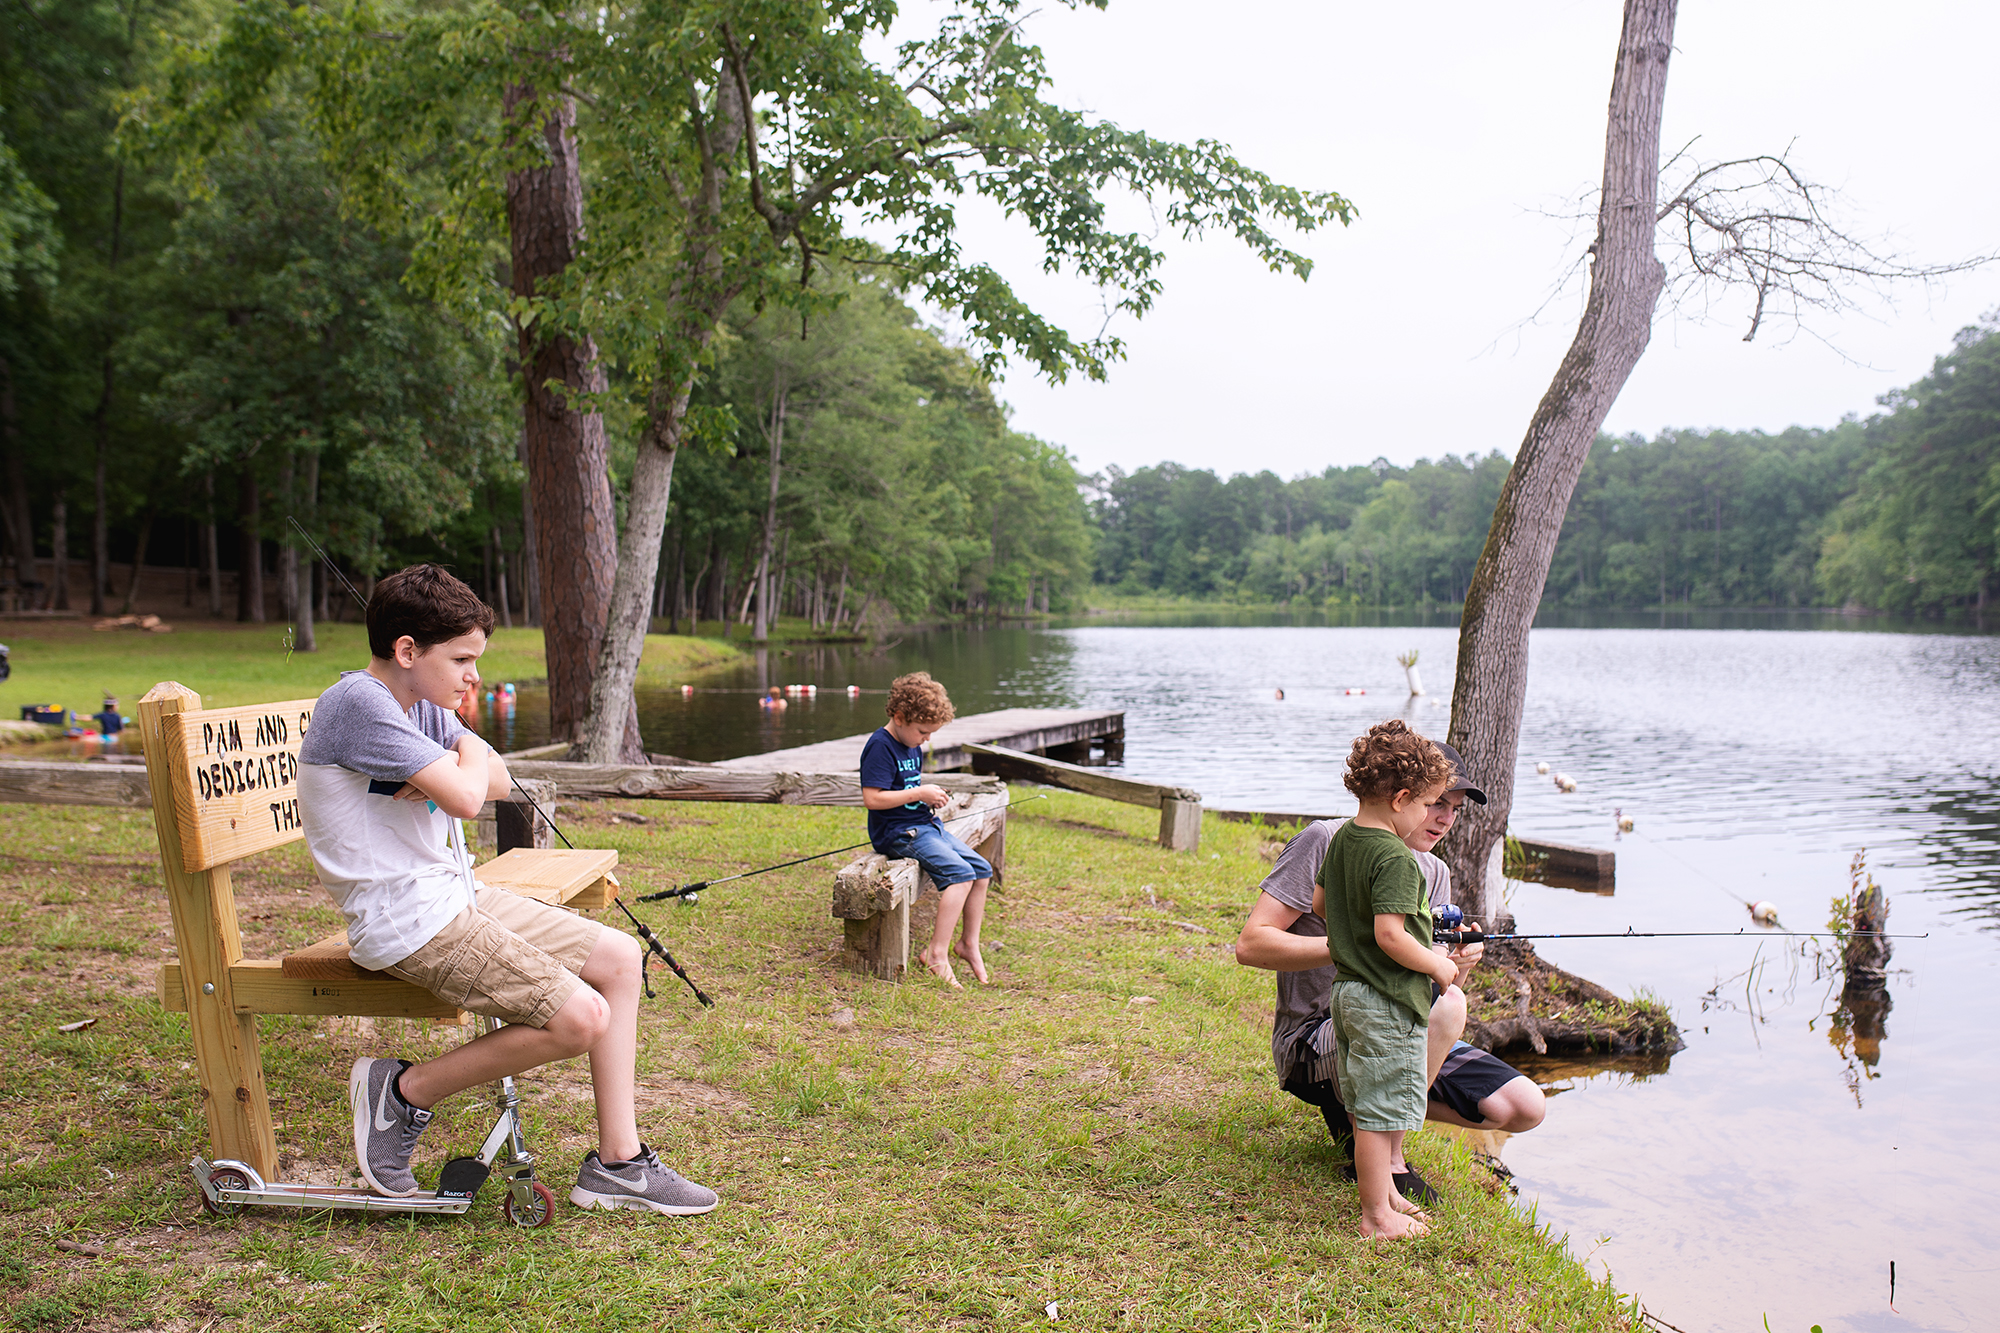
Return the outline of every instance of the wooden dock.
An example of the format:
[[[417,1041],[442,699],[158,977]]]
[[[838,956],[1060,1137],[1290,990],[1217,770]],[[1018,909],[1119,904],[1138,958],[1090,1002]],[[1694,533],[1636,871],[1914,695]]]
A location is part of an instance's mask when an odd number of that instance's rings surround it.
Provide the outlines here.
[[[952,771],[970,768],[973,756],[963,748],[967,743],[995,745],[1072,762],[1087,758],[1093,742],[1101,742],[1109,755],[1123,752],[1124,713],[1116,711],[1013,708],[960,717],[933,735],[928,771]],[[760,771],[857,774],[861,752],[872,731],[835,740],[724,760],[719,767]]]

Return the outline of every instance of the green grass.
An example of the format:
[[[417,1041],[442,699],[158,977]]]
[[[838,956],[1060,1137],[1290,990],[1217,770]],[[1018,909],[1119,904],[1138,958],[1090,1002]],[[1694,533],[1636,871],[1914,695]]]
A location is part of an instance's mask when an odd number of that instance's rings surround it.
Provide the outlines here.
[[[143,693],[162,680],[177,680],[201,691],[205,706],[222,707],[315,696],[336,680],[340,672],[367,666],[366,630],[359,624],[328,623],[317,626],[318,652],[288,652],[288,625],[204,625],[159,635],[124,629],[97,633],[81,622],[14,621],[0,628],[12,653],[12,677],[0,685],[0,716],[18,717],[20,705],[59,705],[84,714],[97,712],[104,692],[117,694],[128,717]],[[668,685],[701,669],[740,660],[741,649],[717,641],[655,635],[648,638],[639,676],[641,684]],[[526,682],[547,678],[541,629],[497,629],[479,666],[484,680]]]
[[[1052,1301],[1065,1327],[1173,1330],[1258,1328],[1550,1330],[1635,1328],[1629,1308],[1491,1186],[1453,1139],[1415,1135],[1410,1155],[1449,1195],[1430,1238],[1378,1247],[1358,1239],[1358,1205],[1315,1113],[1274,1089],[1268,1061],[1272,978],[1235,965],[1228,948],[1262,872],[1256,829],[1206,820],[1199,854],[1161,851],[1151,812],[1060,792],[1013,813],[1007,884],[993,895],[986,932],[995,985],[953,994],[923,976],[893,985],[845,973],[829,901],[833,862],[711,888],[696,905],[641,909],[718,1005],[706,1012],[667,974],[641,1012],[641,1130],[669,1162],[723,1193],[717,1213],[686,1221],[561,1209],[554,1227],[526,1234],[504,1224],[491,1183],[465,1218],[431,1220],[254,1209],[231,1221],[203,1216],[185,1163],[207,1143],[184,1022],[153,999],[153,966],[171,947],[148,814],[15,806],[0,865],[0,1318],[27,1329],[507,1330],[1044,1328]],[[617,847],[627,888],[642,892],[855,840],[858,810],[611,801],[563,807],[557,817],[578,844]],[[344,1077],[355,1055],[440,1050],[456,1031],[397,1021],[266,1018],[259,1035],[286,1173],[348,1178]],[[234,881],[248,957],[270,957],[338,928],[297,844],[238,865]],[[592,1135],[587,1073],[573,1061],[525,1078],[531,1143],[560,1197]],[[447,1103],[419,1152],[420,1177],[476,1143],[489,1114],[477,1097]],[[614,809],[651,817],[643,827],[612,822]],[[56,1248],[57,1240],[105,1249],[102,1258]]]

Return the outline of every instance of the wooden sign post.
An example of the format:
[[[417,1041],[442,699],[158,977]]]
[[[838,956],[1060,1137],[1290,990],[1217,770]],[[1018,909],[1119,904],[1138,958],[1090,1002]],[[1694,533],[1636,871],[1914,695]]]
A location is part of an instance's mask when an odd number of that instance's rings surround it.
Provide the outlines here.
[[[180,973],[214,1157],[246,1162],[267,1179],[277,1178],[277,1151],[260,1060],[254,1016],[237,1008],[230,971],[241,959],[241,942],[228,864],[207,865],[182,837],[182,827],[195,828],[205,812],[191,809],[185,817],[181,806],[209,805],[191,800],[197,790],[189,779],[180,715],[200,711],[200,695],[175,682],[162,682],[141,698],[138,718],[145,754],[163,758],[147,765],[162,866],[180,962]],[[247,811],[227,815],[217,807],[221,820],[247,819]],[[295,803],[296,786],[269,788],[273,796],[283,789]],[[230,782],[237,783],[240,770],[232,768]],[[297,736],[289,752],[295,764]]]

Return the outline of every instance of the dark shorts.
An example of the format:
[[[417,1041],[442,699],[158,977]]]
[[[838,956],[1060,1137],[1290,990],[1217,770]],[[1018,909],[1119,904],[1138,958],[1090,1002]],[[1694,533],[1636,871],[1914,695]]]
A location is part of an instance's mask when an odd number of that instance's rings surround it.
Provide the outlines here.
[[[1428,1091],[1428,1100],[1446,1106],[1468,1121],[1477,1122],[1483,1119],[1477,1104],[1520,1075],[1520,1071],[1488,1052],[1459,1041],[1446,1056],[1437,1078]],[[1346,1118],[1336,1085],[1331,1080],[1309,1081],[1307,1074],[1314,1052],[1302,1041],[1292,1075],[1283,1086],[1283,1090],[1321,1110],[1337,1137],[1344,1137],[1339,1129],[1333,1129],[1335,1115]]]

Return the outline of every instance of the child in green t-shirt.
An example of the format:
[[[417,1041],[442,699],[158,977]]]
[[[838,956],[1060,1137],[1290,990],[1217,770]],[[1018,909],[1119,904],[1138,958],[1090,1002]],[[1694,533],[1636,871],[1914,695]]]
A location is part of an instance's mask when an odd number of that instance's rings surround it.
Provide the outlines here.
[[[1456,981],[1456,964],[1434,950],[1425,879],[1402,839],[1415,832],[1453,777],[1452,765],[1431,742],[1397,719],[1377,725],[1353,742],[1344,781],[1361,807],[1335,834],[1317,880],[1324,892],[1329,951],[1340,969],[1331,994],[1331,1017],[1336,1037],[1336,1076],[1355,1126],[1355,1163],[1362,1204],[1362,1235],[1398,1238],[1425,1233],[1422,1211],[1395,1192],[1391,1171],[1405,1133],[1421,1128],[1426,1108],[1426,1041],[1433,980],[1448,990]]]

